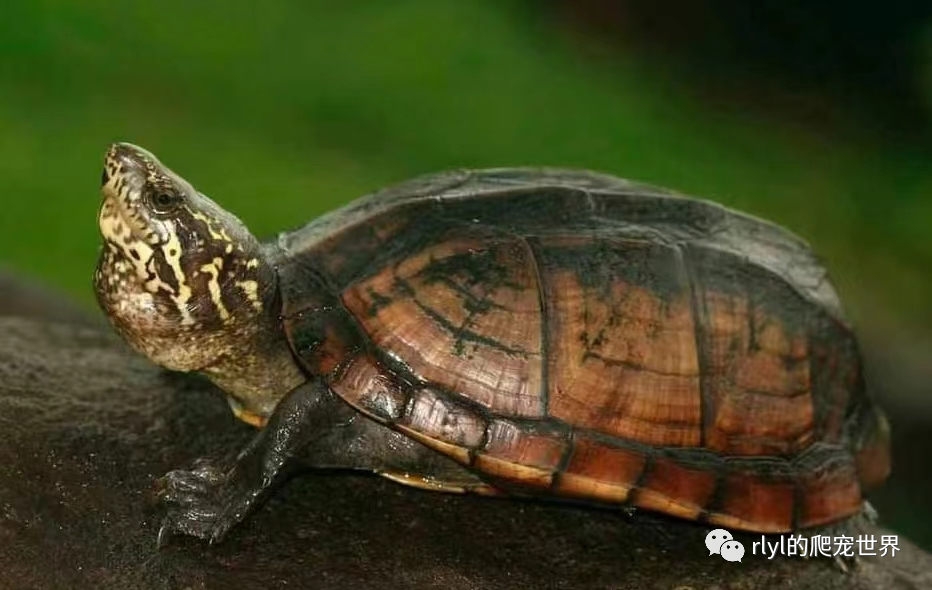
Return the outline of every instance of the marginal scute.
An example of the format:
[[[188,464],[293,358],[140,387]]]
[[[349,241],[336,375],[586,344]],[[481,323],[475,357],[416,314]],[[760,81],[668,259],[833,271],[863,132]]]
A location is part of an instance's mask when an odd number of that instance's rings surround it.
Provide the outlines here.
[[[367,355],[360,355],[354,359],[339,378],[331,383],[331,388],[345,400],[381,422],[393,423],[402,417],[408,401],[408,395],[397,382],[383,372],[375,359]]]
[[[568,497],[586,498],[600,500],[604,502],[619,503],[627,501],[631,490],[636,487],[637,483],[647,464],[647,458],[645,453],[630,449],[610,445],[588,436],[577,433],[574,437],[574,443],[572,455],[564,471],[560,474],[556,487],[557,492]]]
[[[861,416],[857,417],[857,426],[860,430],[856,446],[855,462],[858,478],[865,489],[873,489],[879,487],[889,477],[891,469],[891,459],[890,455],[891,435],[889,423],[883,414],[871,411],[871,407],[862,407]]]
[[[642,508],[653,510],[688,519],[696,519],[703,511],[710,501],[718,485],[718,474],[712,465],[696,465],[685,466],[663,456],[658,456],[650,463],[650,468],[642,479],[633,503]]]
[[[298,260],[279,269],[279,287],[282,301],[281,312],[284,329],[295,355],[310,373],[316,375],[336,374],[355,356],[359,342],[359,335],[335,296],[329,292],[313,265],[304,260]]]
[[[569,441],[566,433],[557,431],[548,431],[543,428],[527,424],[520,424],[507,420],[497,419],[490,422],[487,428],[485,446],[477,453],[474,466],[483,472],[520,485],[541,488],[549,487],[569,447]]]
[[[447,442],[425,434],[415,429],[397,423],[394,428],[413,439],[436,451],[445,455],[464,465],[469,465],[471,455],[469,450],[457,444]]]
[[[339,314],[321,310],[299,313],[293,317],[285,319],[284,328],[292,347],[294,353],[315,375],[326,375],[339,371],[353,356],[355,343],[353,337],[340,322]]]
[[[841,517],[859,513],[864,505],[856,467],[851,456],[838,448],[818,443],[797,459],[797,472],[799,476],[799,490],[800,500],[798,528],[808,528],[820,526],[837,520]]]
[[[773,533],[793,531],[797,475],[787,463],[765,458],[765,464],[756,469],[752,460],[744,459],[739,463],[733,463],[727,466],[720,485],[718,505],[714,506],[708,518],[709,522],[722,527]]]
[[[442,442],[466,448],[475,448],[479,446],[483,438],[487,423],[486,419],[476,411],[460,403],[456,400],[429,388],[423,388],[413,391],[405,411],[395,424]]]

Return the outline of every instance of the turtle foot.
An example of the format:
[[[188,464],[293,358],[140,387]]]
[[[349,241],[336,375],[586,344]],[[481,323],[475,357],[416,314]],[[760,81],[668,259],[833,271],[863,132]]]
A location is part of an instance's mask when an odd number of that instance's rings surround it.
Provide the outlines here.
[[[162,549],[174,534],[193,536],[214,543],[219,543],[231,529],[245,517],[260,491],[246,482],[236,468],[227,471],[219,469],[206,460],[198,460],[191,471],[183,470],[171,471],[158,480],[156,487],[158,501],[165,513],[158,535],[157,546]]]

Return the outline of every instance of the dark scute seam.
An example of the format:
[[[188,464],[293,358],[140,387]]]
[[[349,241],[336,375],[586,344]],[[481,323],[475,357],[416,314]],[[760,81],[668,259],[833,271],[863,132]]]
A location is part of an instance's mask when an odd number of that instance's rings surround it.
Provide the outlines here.
[[[550,391],[549,375],[550,359],[550,336],[549,323],[551,310],[546,295],[547,291],[544,286],[545,277],[541,270],[539,240],[535,238],[523,238],[529,252],[537,280],[538,298],[540,313],[540,325],[541,387],[540,394],[541,412],[543,416],[549,415]]]
[[[691,312],[694,324],[693,328],[699,373],[699,382],[700,440],[699,445],[704,448],[708,443],[708,432],[713,428],[715,413],[715,402],[709,385],[711,364],[706,344],[708,339],[708,311],[702,298],[701,283],[696,273],[696,266],[690,264],[685,255],[689,252],[680,245],[675,248],[677,261],[686,280],[690,295]]]

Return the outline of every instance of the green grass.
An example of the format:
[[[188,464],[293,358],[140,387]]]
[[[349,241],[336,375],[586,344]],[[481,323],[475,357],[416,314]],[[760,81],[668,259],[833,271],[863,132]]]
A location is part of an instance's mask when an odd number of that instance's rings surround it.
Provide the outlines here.
[[[552,165],[594,168],[708,197],[780,222],[807,238],[827,262],[855,320],[932,334],[932,242],[927,235],[932,219],[932,158],[925,148],[892,144],[871,136],[869,122],[852,118],[846,130],[819,133],[761,116],[713,110],[692,100],[668,64],[595,50],[589,60],[577,51],[581,38],[561,32],[513,2],[400,0],[309,3],[294,1],[205,3],[170,0],[139,6],[95,0],[17,1],[6,3],[0,25],[0,176],[0,262],[46,279],[91,305],[90,278],[99,244],[95,222],[102,155],[110,141],[127,140],[147,147],[264,236],[294,226],[376,188],[421,173],[462,166]]]

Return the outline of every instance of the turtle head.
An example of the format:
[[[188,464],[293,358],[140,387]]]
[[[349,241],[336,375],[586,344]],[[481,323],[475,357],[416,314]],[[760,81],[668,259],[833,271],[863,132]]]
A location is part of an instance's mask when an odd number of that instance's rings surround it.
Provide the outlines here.
[[[278,329],[277,312],[273,310],[277,289],[274,271],[261,246],[240,220],[220,207],[144,149],[130,144],[118,143],[111,146],[106,155],[102,177],[102,200],[98,220],[104,243],[94,280],[98,302],[122,337],[135,349],[171,370],[201,370],[225,383],[224,389],[239,389],[241,378],[232,378],[225,362],[248,364],[250,358],[263,356],[268,343],[258,341],[255,334]]]

